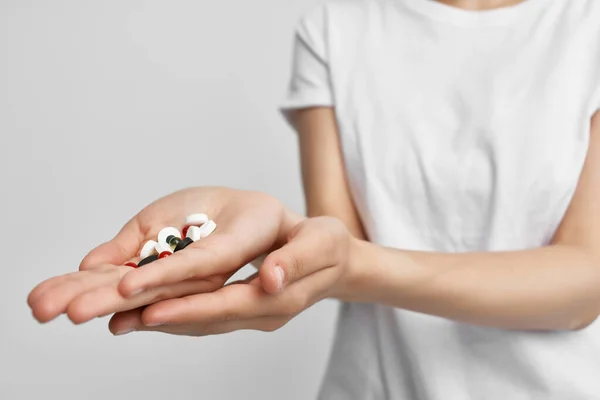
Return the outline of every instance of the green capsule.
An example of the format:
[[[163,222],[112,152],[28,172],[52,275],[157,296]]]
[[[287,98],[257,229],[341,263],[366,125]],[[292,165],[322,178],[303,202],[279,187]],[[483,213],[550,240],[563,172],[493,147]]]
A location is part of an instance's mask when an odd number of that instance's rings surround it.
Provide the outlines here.
[[[181,239],[173,235],[169,235],[166,240],[169,245],[173,250],[181,240]]]

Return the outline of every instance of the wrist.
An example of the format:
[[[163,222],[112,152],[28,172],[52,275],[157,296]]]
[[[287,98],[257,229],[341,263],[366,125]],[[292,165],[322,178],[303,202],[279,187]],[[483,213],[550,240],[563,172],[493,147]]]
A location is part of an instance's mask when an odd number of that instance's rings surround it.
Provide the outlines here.
[[[376,263],[374,258],[371,254],[373,245],[369,242],[350,236],[345,272],[340,281],[337,289],[332,297],[347,302],[361,302],[369,296],[365,295],[368,290]]]
[[[373,303],[383,304],[398,307],[407,302],[415,288],[428,277],[425,272],[407,252],[384,247],[352,237],[349,248],[347,267],[345,276],[335,297],[340,300],[348,302]]]

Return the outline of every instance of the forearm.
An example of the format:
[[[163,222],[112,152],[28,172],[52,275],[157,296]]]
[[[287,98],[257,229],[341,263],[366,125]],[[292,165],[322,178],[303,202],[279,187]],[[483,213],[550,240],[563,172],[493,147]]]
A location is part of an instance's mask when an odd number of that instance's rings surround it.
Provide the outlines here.
[[[587,253],[576,248],[556,245],[532,250],[496,253],[466,253],[452,254],[405,251],[381,247],[367,242],[355,240],[353,244],[350,265],[351,277],[341,297],[349,301],[378,303],[470,323],[507,329],[534,330],[568,330],[581,328],[592,322],[598,314],[600,302],[600,266]]]

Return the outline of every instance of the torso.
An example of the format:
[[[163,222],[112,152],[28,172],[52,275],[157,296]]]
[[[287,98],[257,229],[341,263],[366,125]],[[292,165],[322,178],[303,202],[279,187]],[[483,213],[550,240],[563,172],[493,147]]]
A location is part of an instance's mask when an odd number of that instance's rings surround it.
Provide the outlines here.
[[[352,193],[370,240],[382,245],[415,250],[464,252],[526,249],[547,244],[561,220],[575,188],[587,150],[591,115],[600,107],[600,0],[528,0],[512,8],[476,14],[460,11],[429,0],[348,0],[329,2],[320,13],[327,18],[326,41],[340,135]],[[355,304],[342,307],[336,342],[321,394],[321,399],[476,399],[600,399],[600,382],[592,375],[600,370],[600,328],[597,323],[580,332],[547,334],[503,331],[466,325],[435,317],[379,306]]]

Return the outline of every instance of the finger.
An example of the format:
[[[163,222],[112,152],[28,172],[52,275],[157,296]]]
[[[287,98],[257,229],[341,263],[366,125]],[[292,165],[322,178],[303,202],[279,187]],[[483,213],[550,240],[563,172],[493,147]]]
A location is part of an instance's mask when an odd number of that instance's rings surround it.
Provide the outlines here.
[[[291,318],[305,309],[321,298],[337,277],[335,269],[325,269],[309,276],[289,286],[281,293],[274,295],[266,293],[260,286],[243,284],[226,286],[216,292],[188,296],[183,298],[167,300],[146,307],[142,315],[142,321],[145,326],[152,327],[163,325],[177,325],[196,324],[203,325],[265,317]]]
[[[272,332],[286,324],[290,320],[282,317],[262,317],[237,321],[228,321],[217,323],[202,325],[175,325],[152,327],[141,326],[137,331],[156,331],[175,335],[196,336],[207,336],[227,333],[244,330],[251,330],[267,332]]]
[[[214,282],[203,280],[190,281],[180,282],[176,284],[151,289],[131,298],[124,298],[117,290],[118,281],[115,281],[113,285],[104,286],[82,294],[71,302],[68,306],[66,313],[73,323],[80,324],[86,322],[94,318],[100,317],[119,312],[133,309],[163,300],[187,296],[191,294],[210,292],[216,289]],[[224,279],[219,286],[220,287],[224,283]]]
[[[75,276],[81,272],[73,272],[63,275],[54,277],[46,280],[38,284],[30,293],[27,298],[27,302],[30,307],[40,298],[42,294],[54,287],[63,283],[71,279]]]
[[[107,264],[120,265],[135,257],[144,239],[144,233],[139,224],[138,219],[134,217],[126,224],[123,227],[113,239],[100,245],[89,252],[80,263],[79,270],[83,271],[91,269],[103,264]]]
[[[153,262],[126,275],[120,283],[118,289],[123,296],[128,297],[153,287],[163,286],[190,279],[198,279],[237,270],[245,265],[248,261],[238,242],[231,235],[214,233],[214,234],[191,244],[182,251],[177,252],[170,256]]]
[[[49,322],[66,311],[70,303],[79,296],[86,292],[111,284],[116,285],[122,277],[127,271],[127,267],[119,268],[112,266],[105,266],[92,271],[87,271],[70,274],[62,279],[57,279],[57,283],[43,291],[40,295],[35,295],[32,299],[30,304],[33,315],[40,323]]]
[[[171,325],[167,325],[152,327],[144,325],[142,321],[142,315],[145,310],[141,308],[132,310],[116,314],[112,317],[109,323],[109,330],[115,335],[122,335],[135,331],[160,332],[169,334],[191,336],[204,336],[220,334],[241,330],[254,330],[267,332],[271,332],[284,326],[289,320],[289,318],[275,317],[263,317],[238,321],[228,321],[220,323],[208,324],[203,325],[199,324]]]
[[[85,271],[74,272],[51,278],[38,284],[29,294],[27,300],[28,305],[31,307],[35,304],[42,295],[51,289],[63,284],[68,281],[81,277],[81,272],[88,272],[87,270]],[[96,266],[93,271],[103,271],[101,270],[113,271],[116,266],[112,265],[105,265]],[[140,261],[138,256],[127,261],[136,264]],[[123,275],[131,270],[122,269]],[[92,287],[88,287],[84,290],[88,290]],[[128,265],[124,265],[119,267],[124,267]]]
[[[133,331],[143,326],[141,319],[141,314],[144,307],[115,313],[111,318],[108,325],[109,331],[114,335],[122,335]]]
[[[269,254],[259,270],[260,281],[265,291],[272,294],[279,293],[287,286],[317,271],[335,265],[339,258],[340,246],[344,243],[340,238],[341,233],[335,224],[333,227],[328,219],[306,221],[298,225],[289,242],[279,249]]]
[[[78,272],[74,272],[51,278],[44,281],[37,285],[29,294],[27,300],[28,305],[32,307],[36,304],[42,295],[52,289],[57,288],[69,281],[75,280],[79,278],[86,277],[86,279],[81,279],[80,282],[83,283],[87,282],[90,286],[83,285],[82,290],[88,290],[94,287],[93,282],[85,280],[89,277],[86,274],[82,275],[81,272],[89,272],[87,271],[80,271]],[[115,265],[108,265],[104,264],[96,267],[94,271],[114,272],[115,268]],[[139,257],[135,257],[128,261],[137,264],[139,261]],[[130,271],[129,269],[121,269],[121,276]]]
[[[143,323],[147,326],[193,324],[198,323],[203,324],[253,318],[264,316],[280,316],[277,312],[277,303],[276,296],[272,296],[266,293],[258,285],[241,285],[230,285],[211,293],[197,294],[177,299],[168,300],[148,306],[143,315]]]

